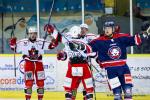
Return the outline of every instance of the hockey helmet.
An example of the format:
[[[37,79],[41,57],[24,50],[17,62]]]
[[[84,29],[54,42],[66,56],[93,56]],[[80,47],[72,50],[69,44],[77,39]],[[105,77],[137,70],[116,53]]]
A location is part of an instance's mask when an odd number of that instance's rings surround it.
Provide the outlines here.
[[[80,25],[80,28],[87,28],[88,30],[88,25],[84,23]]]
[[[69,31],[71,36],[71,37],[76,38],[78,37],[81,32],[81,28],[78,26],[75,26],[71,27]]]
[[[106,27],[112,27],[114,33],[115,29],[115,22],[113,21],[106,21],[103,26],[103,31],[104,31]]]
[[[34,26],[32,26],[28,28],[28,33],[31,33],[36,32],[37,34],[37,28]]]
[[[115,25],[114,21],[107,21],[104,23],[104,27],[114,27]]]

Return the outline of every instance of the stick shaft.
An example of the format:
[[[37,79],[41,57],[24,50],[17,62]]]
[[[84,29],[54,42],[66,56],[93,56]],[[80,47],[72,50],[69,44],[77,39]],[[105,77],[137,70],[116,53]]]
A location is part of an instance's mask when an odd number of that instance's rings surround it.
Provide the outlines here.
[[[14,30],[15,30],[14,21],[14,16],[12,8],[11,7],[12,13],[12,22],[13,26],[11,34],[11,38],[15,37]],[[14,57],[13,55],[14,61],[14,74],[16,78],[16,51],[14,47]]]
[[[48,24],[50,24],[52,14],[53,8],[55,2],[54,1],[56,0],[53,0],[50,11],[49,15]],[[48,33],[47,35],[47,30],[46,30],[43,43],[42,45],[42,49],[44,48],[46,37],[47,39]]]

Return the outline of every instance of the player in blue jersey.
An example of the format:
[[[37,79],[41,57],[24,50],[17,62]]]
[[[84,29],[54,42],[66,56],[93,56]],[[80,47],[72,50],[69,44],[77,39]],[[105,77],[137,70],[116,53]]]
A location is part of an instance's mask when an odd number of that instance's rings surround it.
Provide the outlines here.
[[[114,96],[114,100],[123,100],[122,97],[122,90],[124,93],[124,100],[133,100],[132,97],[132,88],[133,84],[132,83],[132,79],[130,71],[128,66],[126,63],[127,56],[127,52],[126,48],[132,46],[139,45],[142,43],[142,39],[144,39],[145,34],[142,33],[148,33],[149,36],[149,32],[145,32],[138,34],[137,34],[134,36],[130,36],[129,34],[121,33],[115,31],[115,25],[114,21],[106,21],[104,24],[103,28],[104,30],[104,35],[94,40],[90,43],[90,45],[92,48],[93,52],[97,52],[98,54],[98,61],[101,67],[106,69],[107,74],[108,78],[108,82],[110,87],[113,91]]]

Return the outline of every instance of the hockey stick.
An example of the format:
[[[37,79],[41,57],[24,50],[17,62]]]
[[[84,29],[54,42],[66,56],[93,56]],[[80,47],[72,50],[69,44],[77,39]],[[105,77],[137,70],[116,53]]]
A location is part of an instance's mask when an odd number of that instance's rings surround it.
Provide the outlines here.
[[[89,65],[92,77],[93,84],[94,90],[94,99],[96,100],[96,94],[95,87],[96,87],[94,78],[93,73],[93,67],[92,69],[93,66],[91,62],[91,59],[89,57],[88,64]],[[92,67],[91,68],[91,66],[92,66]],[[94,65],[94,67],[95,67],[95,66]]]
[[[52,3],[49,15],[48,24],[50,24],[50,22],[52,14],[53,8],[55,1],[56,0],[53,0]],[[47,39],[48,33],[47,35],[47,30],[46,30],[43,43],[42,45],[42,49],[44,48],[46,37]]]
[[[16,25],[21,21],[25,21],[25,18],[24,17],[20,17],[22,18],[18,19],[16,23],[12,22],[15,24],[7,26],[4,30],[5,31],[9,30],[12,29],[10,30],[14,29],[15,30],[16,29]]]
[[[101,72],[91,63],[90,65],[99,73]]]
[[[94,78],[92,70],[93,72],[93,70],[92,68],[91,72],[93,84],[94,90],[94,99],[96,100],[96,92],[95,87],[96,87]]]
[[[63,32],[68,31],[68,28],[64,28],[60,33],[58,30],[59,34],[61,33],[65,33]]]
[[[15,30],[14,23],[14,17],[12,8],[11,7],[12,15],[12,23],[13,25],[11,34],[11,38],[15,37],[14,30]],[[16,48],[14,48],[14,57],[13,55],[14,61],[14,74],[16,78]]]

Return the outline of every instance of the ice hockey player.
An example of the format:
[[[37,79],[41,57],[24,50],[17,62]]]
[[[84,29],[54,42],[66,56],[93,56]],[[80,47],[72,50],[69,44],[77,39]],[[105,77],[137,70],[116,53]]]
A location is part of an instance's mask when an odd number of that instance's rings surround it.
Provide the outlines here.
[[[91,50],[87,44],[88,42],[88,38],[80,35],[81,29],[79,26],[74,26],[70,28],[69,32],[56,35],[54,35],[59,37],[56,37],[56,40],[54,44],[56,47],[58,44],[58,40],[64,44],[65,46],[64,50],[59,51],[57,55],[57,59],[60,60],[64,61],[65,60],[68,58],[69,59],[68,64],[68,68],[65,79],[64,86],[65,92],[66,90],[65,96],[66,100],[75,100],[76,95],[77,91],[77,89],[79,86],[80,82],[84,83],[83,84],[83,86],[87,93],[86,94],[86,100],[92,100],[93,96],[93,85],[91,72],[89,68],[89,65],[87,59],[87,54],[91,52]]]
[[[122,90],[124,93],[124,100],[133,100],[132,97],[132,86],[133,86],[131,74],[128,66],[126,63],[127,57],[127,53],[126,48],[131,46],[140,45],[142,41],[142,39],[144,39],[145,34],[141,33],[134,36],[130,36],[129,34],[121,33],[116,33],[114,29],[115,29],[115,25],[114,21],[109,20],[105,22],[103,26],[104,31],[104,35],[94,40],[90,43],[90,45],[92,48],[93,52],[97,52],[98,54],[98,58],[100,66],[106,70],[108,78],[109,85],[110,87],[113,91],[114,96],[114,100],[123,100],[122,97]]]
[[[91,42],[92,40],[97,38],[98,37],[94,34],[90,33],[88,33],[88,25],[84,23],[80,25],[81,31],[79,35],[78,34],[78,39],[80,39],[85,40],[83,41],[87,44]],[[85,89],[84,88],[82,92],[83,94],[83,100],[88,100],[88,99],[86,95],[87,93]],[[92,53],[92,57],[95,57],[96,56],[95,52],[93,55]],[[74,97],[76,97],[76,94],[74,94]],[[89,67],[91,71],[92,71],[90,66]],[[86,59],[89,60],[91,59],[89,58]],[[81,83],[79,82],[78,82],[79,84]],[[88,64],[90,65],[90,63]],[[78,84],[77,86],[79,86]],[[89,62],[90,61],[88,61],[88,62]],[[80,79],[80,81],[81,81],[81,80]],[[77,91],[77,90],[76,89],[76,91]]]
[[[45,74],[43,65],[42,60],[42,55],[44,54],[44,50],[52,49],[53,48],[51,42],[46,41],[43,50],[42,47],[44,39],[37,38],[37,28],[33,26],[32,26],[28,28],[28,33],[27,31],[28,38],[27,38],[17,41],[17,38],[15,37],[10,39],[10,43],[9,43],[12,50],[14,50],[18,53],[22,53],[24,55],[22,56],[25,61],[24,68],[24,73],[25,89],[24,88],[25,96],[26,100],[30,100],[32,92],[32,87],[35,80],[37,87],[38,100],[42,100],[44,93],[44,86]],[[49,26],[49,30],[46,31],[50,34],[55,30],[52,29],[54,28]],[[36,79],[33,78],[35,77]]]
[[[95,39],[96,38],[98,37],[94,34],[93,33],[89,33],[89,29],[87,24],[84,23],[80,25],[81,31],[81,33],[79,35],[79,39],[84,39],[82,40],[86,41],[87,44],[91,42],[91,40]]]
[[[95,34],[89,33],[89,29],[87,24],[84,23],[80,25],[81,31],[80,35],[79,33],[79,38],[84,40],[84,42],[85,40],[87,44],[91,42],[92,40],[97,38],[97,36]],[[84,88],[82,92],[83,94],[83,100],[87,100],[86,97],[86,93],[87,93],[85,89]],[[92,56],[94,57],[97,55],[95,54]],[[92,71],[91,67],[89,66],[90,70]],[[89,58],[88,58],[89,60],[91,59]],[[88,64],[90,65],[90,63]]]

